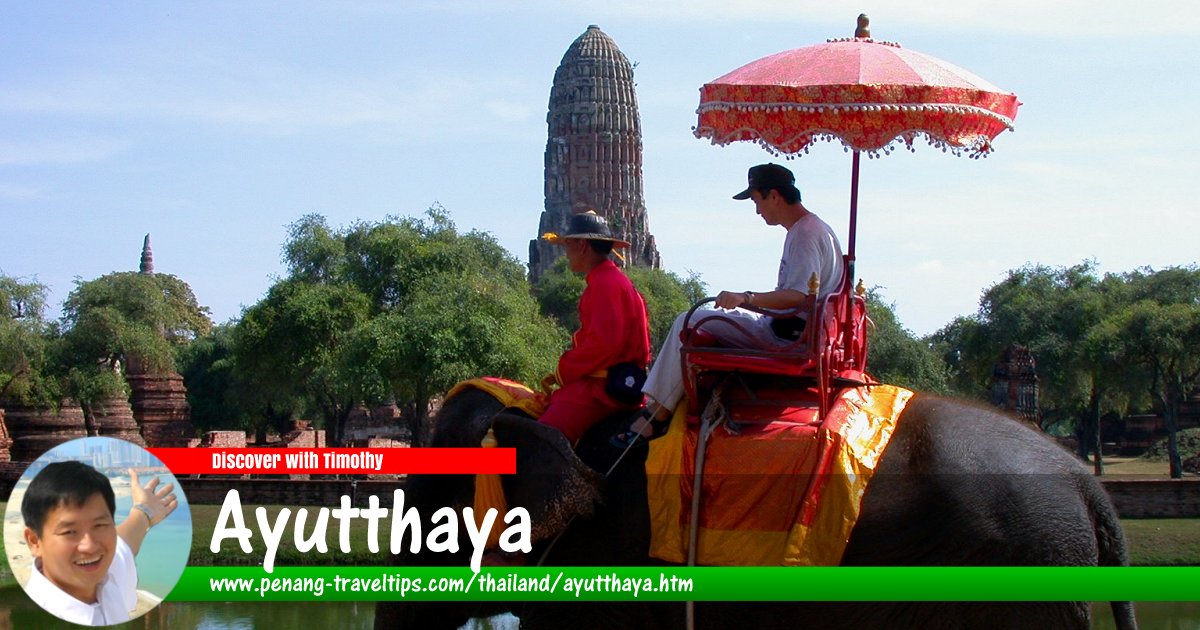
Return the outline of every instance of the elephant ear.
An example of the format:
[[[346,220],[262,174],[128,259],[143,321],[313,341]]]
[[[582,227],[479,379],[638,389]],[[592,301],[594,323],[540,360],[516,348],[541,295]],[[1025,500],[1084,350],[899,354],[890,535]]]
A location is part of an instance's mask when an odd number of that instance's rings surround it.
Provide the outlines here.
[[[494,418],[492,424],[499,446],[516,448],[517,462],[517,475],[505,475],[504,486],[508,505],[527,508],[530,515],[532,540],[536,542],[556,535],[568,526],[573,517],[589,517],[602,498],[603,476],[593,470],[580,460],[563,434],[556,429],[525,417],[511,414],[501,414]]]

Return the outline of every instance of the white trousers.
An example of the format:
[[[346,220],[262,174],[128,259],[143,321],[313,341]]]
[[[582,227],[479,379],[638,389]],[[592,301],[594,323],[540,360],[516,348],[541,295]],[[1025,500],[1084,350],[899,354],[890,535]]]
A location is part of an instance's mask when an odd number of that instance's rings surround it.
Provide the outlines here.
[[[722,346],[771,350],[792,343],[776,336],[770,327],[770,317],[741,309],[727,310],[723,309],[701,308],[693,316],[691,324],[716,337]],[[661,348],[647,377],[643,392],[667,409],[674,410],[685,395],[681,351],[681,334],[686,313],[682,313],[676,319]],[[736,321],[744,327],[743,331],[719,319],[710,319],[714,314]]]

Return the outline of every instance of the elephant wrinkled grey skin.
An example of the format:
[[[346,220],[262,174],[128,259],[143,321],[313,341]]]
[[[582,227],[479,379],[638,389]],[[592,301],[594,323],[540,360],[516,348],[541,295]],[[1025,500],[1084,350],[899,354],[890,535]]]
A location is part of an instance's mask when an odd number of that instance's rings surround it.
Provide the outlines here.
[[[917,394],[908,405],[862,501],[861,514],[841,561],[843,565],[904,566],[1115,566],[1128,564],[1123,532],[1105,490],[1077,460],[1038,432],[992,409],[965,402]],[[496,413],[500,406],[483,392],[467,391],[448,401],[437,418],[433,446],[477,446],[492,419],[500,445],[517,447],[519,473],[503,479],[510,507],[520,505],[530,510],[535,545],[528,564],[537,563],[551,538],[570,524],[542,562],[548,566],[663,565],[648,556],[649,528],[644,465],[646,449],[634,449],[606,481],[591,470],[606,470],[619,453],[606,442],[624,419],[612,417],[593,428],[574,453],[559,432],[522,417]],[[1086,602],[697,602],[696,628],[1089,628],[1091,610]],[[684,603],[568,603],[379,602],[375,628],[457,628],[470,617],[492,615],[509,609],[520,617],[522,628],[684,628]],[[410,478],[406,497],[425,515],[444,505],[463,506],[473,501],[473,476],[423,476]],[[469,548],[458,554],[427,554],[400,560],[408,565],[468,565]],[[1112,603],[1119,629],[1137,628],[1131,603]]]

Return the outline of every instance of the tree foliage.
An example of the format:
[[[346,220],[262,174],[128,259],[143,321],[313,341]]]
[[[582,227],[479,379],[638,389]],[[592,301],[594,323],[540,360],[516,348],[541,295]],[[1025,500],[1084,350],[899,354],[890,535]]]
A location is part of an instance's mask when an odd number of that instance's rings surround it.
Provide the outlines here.
[[[62,390],[50,372],[52,346],[55,335],[54,328],[44,318],[47,287],[35,281],[25,281],[0,274],[0,402],[9,401],[34,405],[47,405],[57,403]]]
[[[174,369],[174,357],[176,349],[209,332],[212,326],[208,309],[199,305],[190,287],[177,277],[167,274],[145,274],[134,272],[116,272],[85,282],[79,282],[63,304],[63,329],[68,363],[81,365],[89,361],[112,366],[119,361],[126,365],[133,360],[149,371],[156,372]]]
[[[979,347],[984,341],[983,334],[979,329],[982,325],[977,318],[971,317],[959,316],[941,329],[927,337],[931,350],[938,356],[948,372],[947,381],[950,391],[958,396],[983,400],[987,391],[979,385],[985,377],[977,373],[978,366],[975,359],[982,354]]]
[[[206,308],[199,305],[190,287],[173,275],[118,272],[85,282],[79,282],[63,304],[62,337],[55,344],[53,364],[66,393],[80,404],[90,423],[94,404],[104,399],[129,394],[122,370],[134,369],[151,373],[160,373],[175,370],[175,353],[192,341],[208,333],[212,325]]]
[[[583,275],[572,272],[565,257],[559,257],[550,269],[543,273],[534,286],[533,291],[543,315],[553,318],[559,325],[568,330],[578,330],[581,325],[578,314],[578,304],[586,283]]]
[[[691,274],[686,279],[665,270],[633,267],[626,271],[635,286],[645,299],[649,320],[652,347],[656,349],[661,346],[677,315],[686,311],[697,302],[706,297],[706,287],[697,274]]]
[[[1197,389],[1200,334],[1192,326],[1194,314],[1200,307],[1200,273],[1195,268],[1141,269],[1130,273],[1099,275],[1092,260],[1069,267],[1052,268],[1035,264],[1011,271],[1005,279],[984,291],[977,315],[956,320],[933,336],[934,347],[950,367],[952,383],[980,395],[986,390],[992,367],[1009,344],[1017,343],[1028,347],[1036,358],[1043,426],[1072,427],[1080,440],[1081,455],[1096,452],[1097,473],[1102,469],[1099,456],[1099,420],[1106,413],[1124,414],[1133,409],[1143,409],[1156,399],[1171,425],[1174,405]]]
[[[1161,406],[1168,431],[1168,445],[1171,477],[1178,478],[1182,475],[1182,460],[1178,446],[1178,406],[1200,388],[1200,269],[1175,267],[1156,272],[1146,269],[1123,275],[1125,294],[1131,302],[1127,307],[1113,312],[1097,327],[1092,336],[1093,345],[1104,349],[1109,354],[1105,358],[1116,364],[1141,368],[1145,372],[1141,381]]]
[[[1005,279],[983,292],[978,313],[972,318],[956,321],[934,335],[935,345],[956,370],[955,381],[977,396],[983,396],[987,390],[992,368],[1009,345],[1016,343],[1027,347],[1035,357],[1040,389],[1040,402],[1046,422],[1077,421],[1087,408],[1093,389],[1092,367],[1084,351],[1086,334],[1103,316],[1104,301],[1093,261],[1071,267],[1057,268],[1035,265],[1010,271]]]
[[[197,339],[181,351],[178,360],[187,390],[192,424],[200,431],[223,429],[240,429],[253,433],[257,442],[264,442],[269,429],[281,435],[288,430],[300,410],[291,388],[284,392],[276,390],[277,383],[262,381],[238,362],[237,328],[235,324],[223,324],[213,328],[211,334]]]
[[[359,396],[354,384],[342,373],[339,353],[357,327],[368,321],[370,305],[366,297],[351,286],[316,284],[288,278],[272,286],[264,299],[247,309],[237,327],[234,359],[238,367],[261,384],[262,389],[249,395],[244,404],[258,409],[265,422],[280,409],[295,409],[306,402],[322,414],[332,441],[338,443],[342,425]]]
[[[565,332],[540,315],[525,280],[523,267],[489,235],[477,231],[459,232],[443,208],[435,205],[423,218],[391,217],[381,222],[361,222],[335,230],[319,215],[307,215],[289,227],[289,239],[283,249],[289,276],[273,286],[266,297],[246,311],[237,327],[235,360],[239,368],[261,380],[275,410],[287,401],[319,412],[334,442],[340,440],[349,411],[356,404],[393,400],[407,412],[415,436],[420,438],[429,401],[462,379],[489,374],[532,382],[551,369],[566,339]]]
[[[901,324],[895,314],[895,305],[884,301],[878,289],[873,289],[866,295],[868,315],[873,325],[868,332],[868,372],[879,381],[921,391],[944,394],[949,392],[948,370],[928,341],[917,338]]]

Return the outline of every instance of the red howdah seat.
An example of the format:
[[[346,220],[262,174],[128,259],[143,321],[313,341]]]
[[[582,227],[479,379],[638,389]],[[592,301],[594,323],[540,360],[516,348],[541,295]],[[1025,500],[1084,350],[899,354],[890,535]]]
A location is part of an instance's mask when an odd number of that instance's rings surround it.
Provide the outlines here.
[[[838,290],[797,309],[785,312],[743,307],[760,314],[787,317],[803,316],[808,322],[798,339],[777,349],[768,350],[720,347],[713,335],[691,324],[701,306],[716,300],[708,298],[694,305],[687,314],[681,337],[684,386],[692,413],[702,407],[700,382],[705,374],[728,373],[772,375],[800,379],[805,387],[816,386],[823,409],[840,388],[870,382],[865,373],[867,351],[865,290],[860,282],[857,288],[851,289],[850,264],[846,259],[844,279]],[[743,325],[717,311],[702,311],[703,318],[721,320],[726,324],[745,331]],[[810,295],[819,295],[815,273],[810,282]]]

